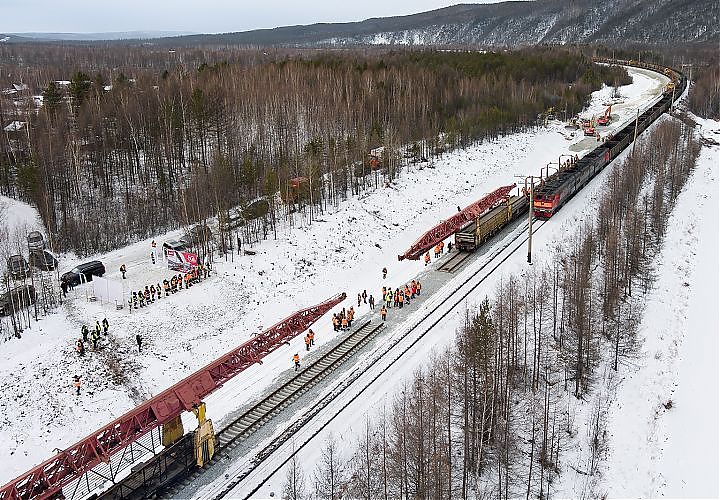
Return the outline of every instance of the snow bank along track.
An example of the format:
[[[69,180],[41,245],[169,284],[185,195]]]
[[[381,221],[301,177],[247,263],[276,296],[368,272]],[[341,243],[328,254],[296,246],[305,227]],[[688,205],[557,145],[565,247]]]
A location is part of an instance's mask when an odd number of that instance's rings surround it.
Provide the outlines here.
[[[45,498],[58,494],[64,485],[68,485],[68,478],[73,477],[78,480],[96,464],[116,459],[114,454],[131,444],[157,425],[168,421],[169,414],[156,413],[163,408],[145,404],[132,412],[131,418],[126,415],[67,450],[60,452],[54,457],[8,484],[0,489],[0,500],[8,499]],[[677,71],[649,64],[610,60],[603,60],[598,62],[636,66],[669,75],[672,71],[674,84],[671,92],[667,90],[661,100],[653,105],[652,110],[644,115],[639,127],[638,134],[670,107],[676,94],[682,96],[687,84],[684,75]],[[493,263],[497,254],[486,263],[437,305],[437,308],[460,294],[460,298],[447,309],[422,333],[414,339],[408,347],[397,355],[377,376],[361,389],[360,394],[376,379],[426,334],[438,322],[451,311],[491,273],[508,258],[510,254],[504,257],[482,278],[472,286],[468,285],[484,268]],[[162,468],[159,464],[173,455],[179,458],[186,453],[187,443],[191,439],[188,434],[150,460],[148,464],[138,466],[143,470],[150,466],[154,469]],[[421,324],[429,320],[436,310],[429,313],[405,333],[399,341],[406,339],[411,333],[418,330]],[[208,367],[217,371],[218,380],[223,380],[230,372],[225,368],[237,368],[224,365],[215,366],[218,362]],[[253,462],[253,470],[274,451],[269,447],[259,454]],[[228,445],[241,438],[249,429],[258,427],[256,422],[243,430],[241,426],[235,429],[239,434],[227,441]],[[184,405],[193,401],[185,401],[187,394],[172,393],[174,405],[177,407],[176,398]],[[175,467],[167,465],[157,476],[159,481],[165,478],[162,484],[167,484],[167,472]],[[281,410],[274,409],[260,417],[260,422],[265,421]],[[389,346],[387,350],[365,368],[369,368],[396,346]],[[614,149],[618,152],[626,147],[632,141],[624,140],[619,148]],[[302,330],[299,324],[292,324],[292,328],[283,325],[283,328],[291,328],[295,331]],[[297,432],[304,424],[293,426],[288,431]],[[501,251],[518,239],[521,235],[516,235]],[[603,149],[607,149],[606,145],[600,145],[590,155]],[[186,384],[203,382],[199,380],[183,380]],[[119,498],[133,497],[119,492]],[[602,166],[609,163],[610,158],[606,158]],[[243,479],[230,481],[236,485]],[[278,329],[277,334],[287,335]],[[147,490],[139,496],[148,495]],[[252,362],[251,355],[246,360]],[[246,478],[249,472],[241,475]],[[541,222],[536,230],[543,226]],[[128,417],[128,422],[121,419]],[[332,420],[333,416],[323,427]],[[314,315],[320,311],[313,311]],[[302,313],[307,314],[308,310]]]

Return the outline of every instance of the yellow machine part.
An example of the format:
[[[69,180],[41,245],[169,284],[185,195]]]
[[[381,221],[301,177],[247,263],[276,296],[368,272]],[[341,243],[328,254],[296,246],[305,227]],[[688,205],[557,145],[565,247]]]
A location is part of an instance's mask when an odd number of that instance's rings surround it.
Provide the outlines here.
[[[215,451],[215,436],[212,421],[210,420],[205,420],[194,432],[194,449],[197,467],[202,467],[212,459]]]
[[[206,406],[204,402],[201,402],[199,405],[192,410],[196,417],[197,417],[199,426],[200,426],[205,422],[206,418]]]
[[[163,425],[162,432],[162,445],[167,447],[174,443],[184,435],[184,430],[181,418],[181,416],[177,416],[177,417],[168,422]]]

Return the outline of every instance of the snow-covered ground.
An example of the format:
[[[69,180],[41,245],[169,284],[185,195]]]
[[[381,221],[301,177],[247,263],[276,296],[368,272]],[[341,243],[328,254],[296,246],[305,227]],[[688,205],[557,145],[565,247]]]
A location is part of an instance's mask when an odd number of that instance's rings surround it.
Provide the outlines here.
[[[126,411],[146,397],[155,394],[294,311],[346,290],[350,298],[337,308],[351,305],[363,288],[377,297],[382,284],[380,269],[385,266],[390,270],[387,283],[397,287],[423,270],[422,264],[395,259],[425,230],[496,187],[510,183],[516,174],[535,175],[549,162],[557,162],[559,154],[593,149],[596,142],[582,138],[580,131],[568,132],[559,121],[534,133],[519,134],[449,154],[432,166],[413,166],[390,188],[381,188],[348,201],[310,225],[296,220],[293,229],[280,229],[277,240],[268,240],[253,247],[257,254],[216,262],[213,278],[133,313],[85,300],[84,285],[75,289],[58,313],[42,319],[20,338],[3,344],[0,354],[0,381],[6,389],[0,396],[2,419],[0,423],[0,481],[8,480],[51,455],[53,448],[64,448]],[[259,394],[290,366],[292,353],[303,351],[300,336],[207,398],[209,416],[218,421]],[[149,240],[98,257],[105,263],[110,279],[119,279],[119,265],[125,263],[128,269],[127,285],[133,290],[171,276],[160,261],[155,266],[149,262],[150,244]],[[595,213],[591,203],[603,176],[595,180],[533,238],[539,259],[543,248],[583,217]],[[644,106],[659,93],[667,80],[652,73],[631,69],[634,83],[620,89],[626,101],[613,107],[614,122],[608,131],[634,116],[637,107]],[[102,341],[102,350],[79,359],[72,348],[82,323],[92,323],[106,316],[110,322],[110,336]],[[431,341],[418,343],[419,355],[407,358],[406,366],[416,366],[439,341],[430,334]],[[315,328],[318,347],[334,337],[329,320],[322,320]],[[613,89],[607,88],[595,93],[589,112],[600,114]],[[70,379],[75,373],[84,375],[83,395],[73,396]],[[525,264],[522,251],[519,258],[509,259],[505,273],[518,270]],[[61,264],[61,271],[72,268],[80,260],[68,254]],[[403,375],[398,372],[382,389],[389,395]],[[144,336],[145,347],[139,355],[133,339],[138,331]],[[480,298],[495,285],[490,282],[477,293]],[[159,243],[175,234],[155,238]],[[365,304],[358,311],[368,313]]]
[[[607,428],[610,442],[607,465],[601,487],[611,497],[657,498],[718,498],[719,465],[718,460],[718,270],[718,206],[718,174],[720,146],[703,148],[698,167],[688,181],[674,208],[662,250],[656,262],[657,283],[646,299],[646,309],[640,333],[644,346],[636,366],[621,366],[621,380],[609,411]],[[717,140],[720,136],[720,123],[702,120],[702,133]]]
[[[361,433],[366,419],[376,420],[383,407],[387,406],[404,382],[435,352],[441,351],[454,337],[446,333],[459,328],[464,320],[464,308],[460,307],[443,319],[442,323],[428,332],[423,339],[403,355],[402,361],[379,374],[387,362],[363,372],[359,380],[280,449],[233,490],[230,496],[245,497],[292,453],[303,446],[298,454],[300,464],[318,464],[324,441],[331,435],[340,443],[353,443]],[[535,249],[550,248],[553,242],[560,240],[582,221],[594,218],[598,210],[593,201],[597,197],[609,170],[605,170],[534,236]],[[305,406],[289,422],[281,423],[273,435],[267,437],[258,444],[249,447],[242,456],[229,463],[223,463],[220,470],[200,479],[192,486],[182,491],[182,495],[209,498],[221,491],[217,479],[226,475],[230,477],[243,471],[249,460],[285,428],[292,420],[311,408],[336,386],[332,385],[327,392],[306,401]],[[457,277],[450,280],[435,293],[438,298],[421,305],[420,309],[405,311],[405,321],[395,327],[395,333],[408,328],[426,314],[439,315],[438,301],[487,261],[489,253],[477,256]],[[527,267],[525,260],[525,247],[518,250],[491,276],[465,300],[466,307],[472,307],[493,291],[503,276],[522,273]],[[259,499],[279,494],[285,477],[282,469],[262,485],[255,494]],[[334,381],[350,377],[357,368],[362,366],[375,351],[371,351],[356,363],[334,376]],[[536,263],[541,263],[548,254],[539,249],[535,256]],[[379,376],[366,391],[361,392],[365,381]],[[400,351],[409,340],[400,342],[394,351]],[[392,344],[399,336],[391,334],[387,338]],[[305,474],[312,474],[312,466],[305,468]],[[501,247],[504,241],[499,241],[496,247]],[[316,436],[311,435],[324,426]],[[621,155],[620,160],[626,156],[627,152]]]

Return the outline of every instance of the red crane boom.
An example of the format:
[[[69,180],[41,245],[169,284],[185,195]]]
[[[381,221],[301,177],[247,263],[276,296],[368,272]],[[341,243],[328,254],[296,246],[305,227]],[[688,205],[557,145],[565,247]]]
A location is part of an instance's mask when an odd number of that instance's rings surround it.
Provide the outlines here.
[[[431,229],[425,233],[402,255],[398,255],[398,260],[418,260],[420,256],[434,246],[459,230],[468,222],[474,220],[505,197],[517,184],[501,187],[477,201],[469,205],[459,212]]]
[[[109,461],[111,456],[150,431],[198,405],[203,398],[221,386],[227,381],[281,346],[288,340],[301,333],[332,308],[346,298],[346,293],[341,293],[322,303],[297,312],[264,331],[253,338],[102,428],[2,487],[0,494],[0,500],[30,499],[38,497],[47,498],[59,492],[65,486],[100,463]]]

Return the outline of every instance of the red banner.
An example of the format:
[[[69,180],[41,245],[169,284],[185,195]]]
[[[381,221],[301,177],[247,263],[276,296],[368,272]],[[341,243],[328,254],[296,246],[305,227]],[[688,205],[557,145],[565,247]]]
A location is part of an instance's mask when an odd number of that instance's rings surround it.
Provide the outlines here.
[[[167,248],[166,253],[169,268],[173,270],[188,271],[193,267],[198,265],[198,261],[197,254],[189,252],[171,250]]]

